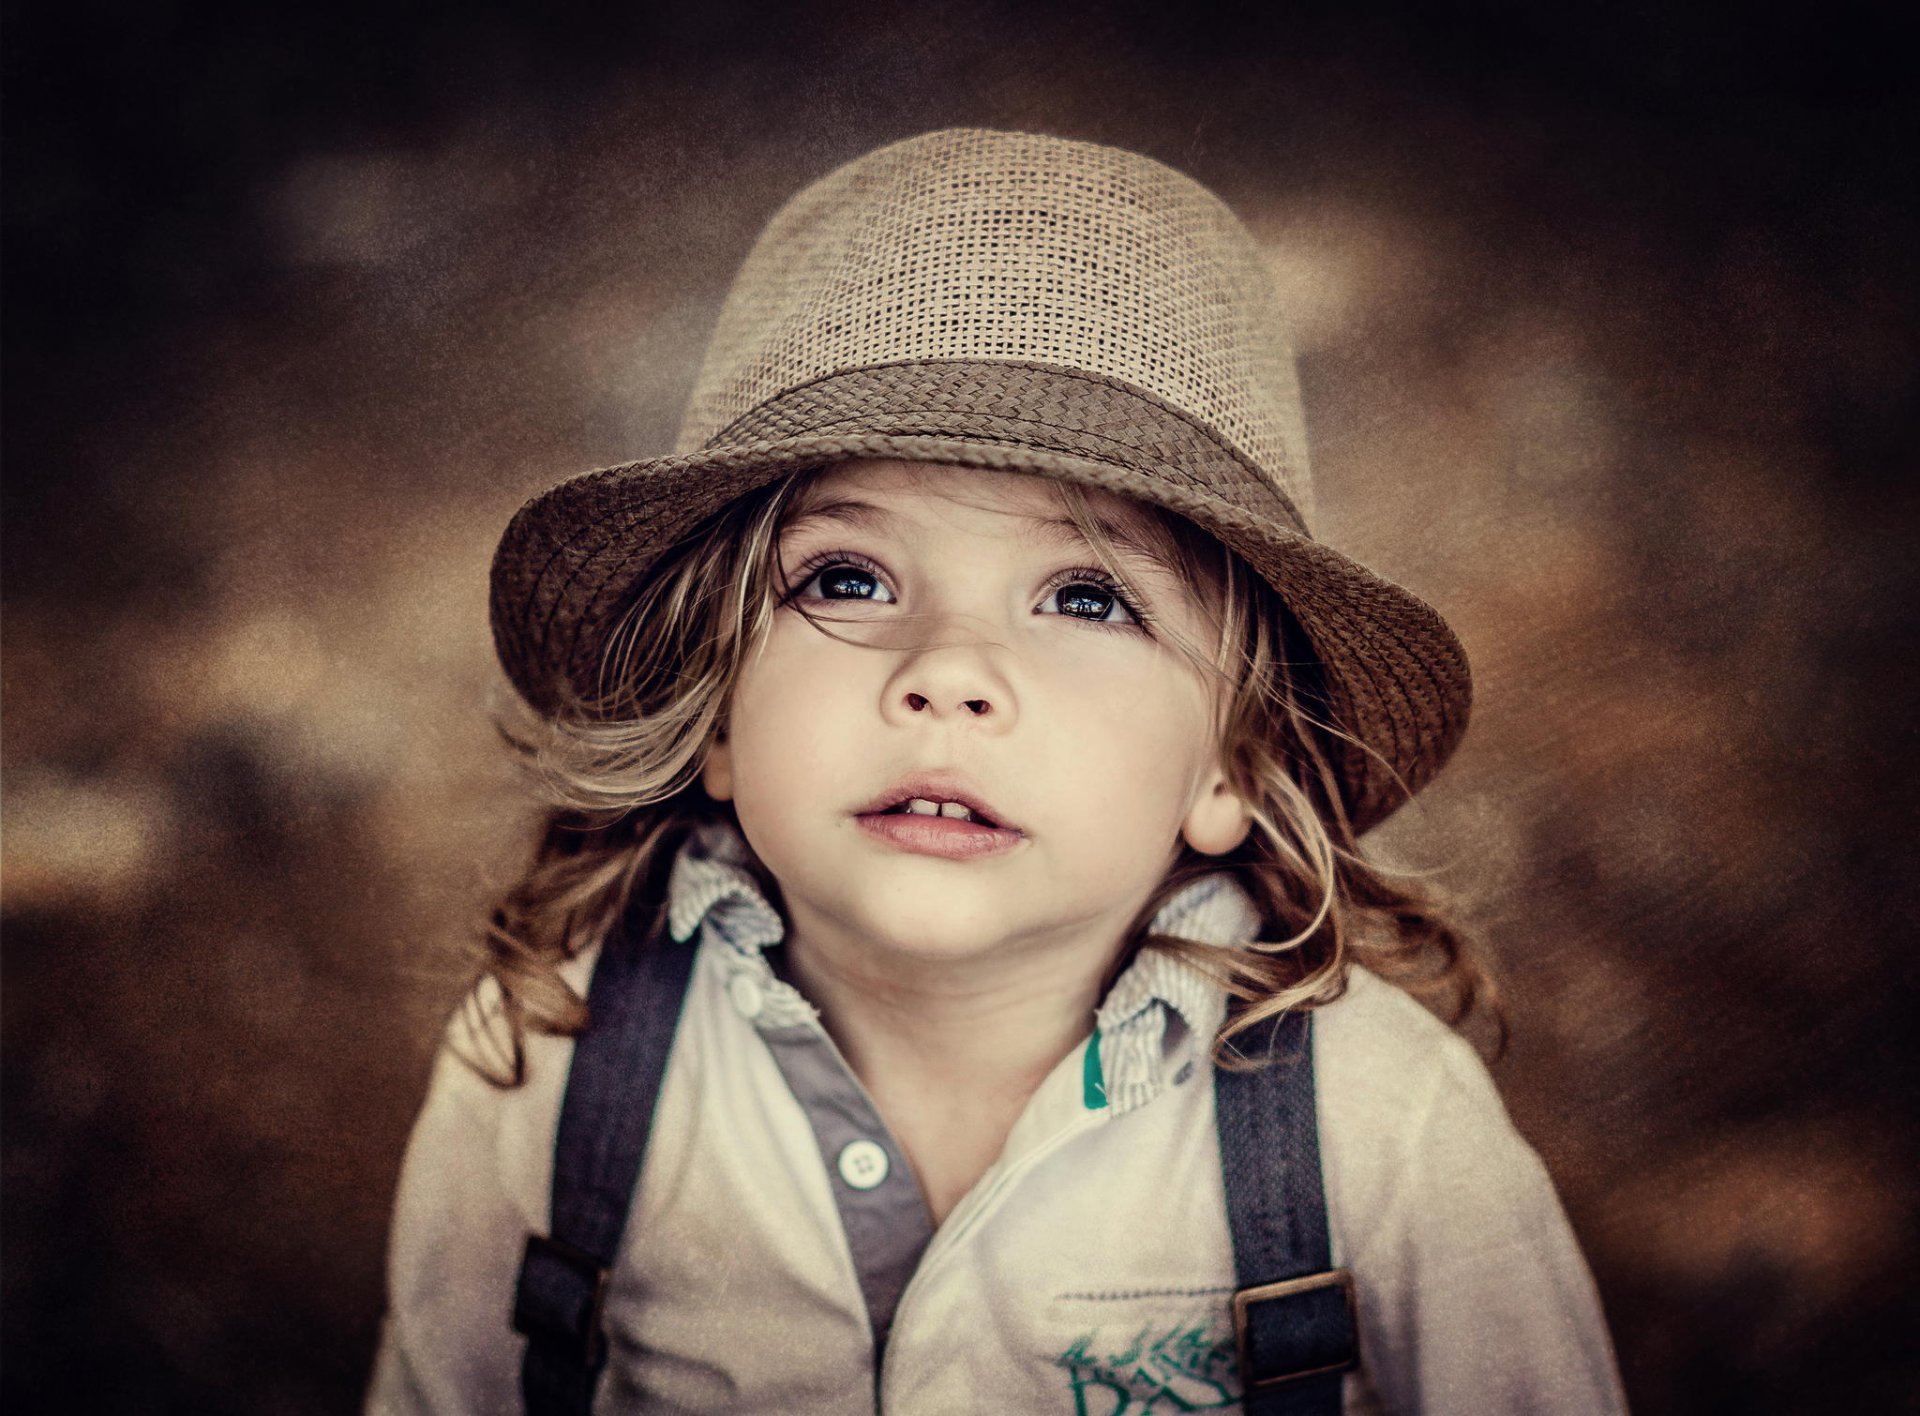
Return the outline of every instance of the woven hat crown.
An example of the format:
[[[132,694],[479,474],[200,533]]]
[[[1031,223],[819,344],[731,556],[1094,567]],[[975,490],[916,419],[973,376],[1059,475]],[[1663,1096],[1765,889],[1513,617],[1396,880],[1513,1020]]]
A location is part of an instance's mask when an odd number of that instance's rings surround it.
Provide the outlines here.
[[[1269,272],[1251,235],[1219,199],[1191,179],[1147,157],[1107,147],[1037,135],[956,128],[895,143],[847,164],[798,193],[774,216],[744,263],[713,334],[677,443],[680,454],[737,440],[740,421],[783,393],[847,370],[940,360],[1051,365],[1107,377],[1153,395],[1263,473],[1302,516],[1309,510],[1310,485],[1299,393]]]

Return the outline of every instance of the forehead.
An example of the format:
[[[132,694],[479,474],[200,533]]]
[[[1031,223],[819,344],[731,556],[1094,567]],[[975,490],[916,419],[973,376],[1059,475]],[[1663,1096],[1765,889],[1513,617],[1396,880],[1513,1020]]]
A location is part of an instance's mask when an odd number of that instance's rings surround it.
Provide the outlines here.
[[[1078,546],[1085,539],[1070,511],[1067,490],[1048,477],[936,464],[884,461],[858,461],[838,464],[817,476],[797,499],[788,527],[835,524],[875,531],[904,530],[923,525],[956,524],[1042,546]],[[1166,571],[1175,570],[1176,539],[1160,516],[1144,506],[1099,488],[1082,488],[1078,493],[1096,525],[1120,553],[1132,553]]]

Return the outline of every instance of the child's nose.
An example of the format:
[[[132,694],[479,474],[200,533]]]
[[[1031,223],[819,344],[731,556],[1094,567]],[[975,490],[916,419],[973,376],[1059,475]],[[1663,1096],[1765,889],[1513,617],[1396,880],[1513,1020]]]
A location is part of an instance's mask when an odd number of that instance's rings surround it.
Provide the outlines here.
[[[1016,707],[1012,685],[996,665],[990,645],[952,644],[910,656],[891,676],[885,688],[882,709],[883,718],[903,724],[936,721],[962,722],[1000,730],[1011,726]]]

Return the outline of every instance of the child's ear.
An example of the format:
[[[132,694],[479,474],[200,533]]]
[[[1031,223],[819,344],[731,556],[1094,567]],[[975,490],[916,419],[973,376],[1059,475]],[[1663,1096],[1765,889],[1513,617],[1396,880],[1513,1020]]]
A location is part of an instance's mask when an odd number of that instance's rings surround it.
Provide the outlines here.
[[[1238,846],[1248,837],[1252,822],[1251,812],[1246,802],[1235,792],[1224,771],[1215,769],[1202,783],[1193,805],[1182,825],[1181,836],[1192,849],[1206,855],[1224,854]]]
[[[733,793],[733,778],[729,746],[723,734],[710,743],[701,771],[701,782],[708,796],[715,801],[731,800]]]

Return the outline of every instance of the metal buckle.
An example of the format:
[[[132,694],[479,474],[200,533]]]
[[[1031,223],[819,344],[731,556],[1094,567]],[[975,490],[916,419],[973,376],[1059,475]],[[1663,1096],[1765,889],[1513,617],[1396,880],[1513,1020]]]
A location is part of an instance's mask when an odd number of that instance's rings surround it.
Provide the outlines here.
[[[597,1368],[605,1347],[601,1324],[611,1270],[594,1255],[564,1241],[529,1233],[522,1267],[521,1292],[517,1293],[513,1326],[531,1339],[546,1339],[560,1342],[563,1349],[571,1342],[579,1343],[578,1358],[586,1367]],[[554,1264],[582,1279],[585,1290],[585,1306],[575,1324],[545,1320],[558,1316],[546,1305],[529,1305],[525,1291],[527,1267],[537,1264]]]
[[[1239,1290],[1230,1299],[1237,1351],[1244,1390],[1248,1392],[1268,1390],[1310,1378],[1348,1370],[1358,1366],[1358,1331],[1353,1278],[1348,1270],[1333,1270]],[[1349,1326],[1355,1337],[1352,1354],[1342,1361],[1314,1368],[1268,1377],[1256,1382],[1247,1380],[1250,1371],[1247,1352],[1248,1312],[1253,1304],[1334,1286],[1341,1290],[1345,1301]]]

